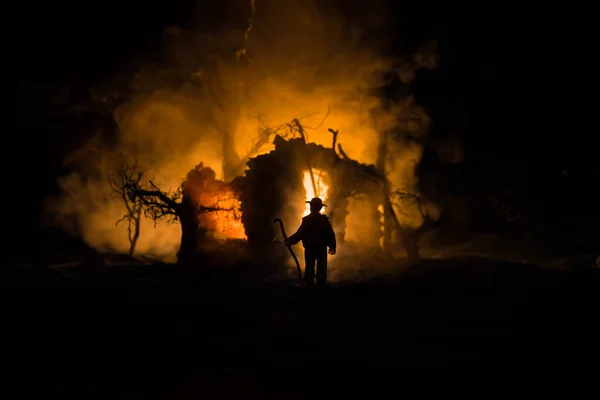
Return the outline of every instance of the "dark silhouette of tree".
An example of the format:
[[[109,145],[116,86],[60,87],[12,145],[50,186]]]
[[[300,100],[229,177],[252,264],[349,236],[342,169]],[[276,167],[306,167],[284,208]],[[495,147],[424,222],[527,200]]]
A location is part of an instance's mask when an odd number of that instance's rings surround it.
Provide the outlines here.
[[[136,159],[132,164],[127,164],[122,154],[119,158],[119,166],[116,171],[110,174],[109,179],[109,184],[113,192],[121,197],[125,206],[127,213],[115,223],[118,225],[123,222],[127,223],[128,238],[130,246],[128,254],[133,257],[135,251],[136,245],[139,238],[141,226],[141,221],[143,205],[140,198],[134,195],[130,195],[127,190],[127,184],[131,183],[139,185],[145,171],[138,171],[138,164]]]
[[[130,204],[139,204],[145,216],[157,223],[160,219],[169,223],[179,221],[182,231],[181,242],[177,257],[179,264],[192,264],[198,252],[198,242],[206,231],[206,227],[201,227],[200,223],[202,215],[210,213],[225,212],[231,213],[236,217],[236,207],[231,205],[231,192],[224,182],[216,180],[214,171],[200,163],[190,171],[183,182],[177,189],[166,191],[162,190],[150,180],[146,181],[144,177],[147,170],[139,170],[136,162],[123,168],[128,173],[120,174],[123,178],[119,187]]]
[[[414,264],[419,263],[421,260],[418,244],[423,234],[435,226],[436,222],[429,214],[426,207],[426,199],[418,193],[405,190],[395,190],[390,193],[389,202],[385,207],[391,218],[395,227],[400,234],[402,244],[406,251],[409,263]],[[402,226],[394,207],[395,205],[398,210],[411,206],[416,205],[419,213],[423,220],[423,222],[417,229],[412,229]]]
[[[429,214],[427,210],[425,197],[420,194],[419,191],[412,191],[393,188],[386,175],[385,164],[385,159],[388,155],[386,146],[380,144],[378,151],[378,157],[376,166],[361,167],[365,173],[371,175],[382,182],[383,196],[384,202],[383,206],[384,224],[385,222],[384,250],[392,244],[391,232],[395,230],[399,233],[400,241],[406,252],[409,263],[414,264],[421,262],[421,258],[418,246],[421,236],[435,226],[436,222]],[[423,223],[418,228],[414,229],[403,226],[397,214],[396,209],[401,210],[411,206],[415,205],[423,220]],[[344,151],[341,144],[338,143],[338,151],[342,159],[350,160],[357,165],[361,165],[356,161],[351,159]],[[331,129],[329,130],[333,135],[333,142],[336,143],[339,132]],[[385,134],[382,134],[382,140],[388,140]]]

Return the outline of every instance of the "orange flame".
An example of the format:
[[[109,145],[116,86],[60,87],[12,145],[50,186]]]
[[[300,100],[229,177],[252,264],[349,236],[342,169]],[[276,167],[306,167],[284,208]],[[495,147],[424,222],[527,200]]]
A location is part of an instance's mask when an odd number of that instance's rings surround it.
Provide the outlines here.
[[[324,179],[326,176],[326,172],[316,169],[312,169],[312,178],[309,170],[304,171],[303,181],[303,185],[305,189],[306,193],[306,201],[310,201],[313,197],[319,197],[325,204],[329,196],[328,195],[329,187],[324,183]],[[306,203],[304,211],[303,216],[310,214],[310,205]],[[313,185],[313,177],[317,191],[316,194]]]
[[[231,193],[223,193],[217,201],[218,206],[224,210],[203,214],[200,218],[201,225],[211,227],[215,238],[222,239],[247,239],[241,217],[241,211],[239,211],[240,201]]]
[[[210,230],[212,235],[218,239],[246,239],[245,230],[241,220],[240,202],[237,193],[226,183],[217,179],[214,171],[201,163],[188,173],[186,180],[183,184],[184,188],[184,197],[186,193],[192,197],[196,206],[209,208],[214,210],[198,214],[198,221],[201,226]]]

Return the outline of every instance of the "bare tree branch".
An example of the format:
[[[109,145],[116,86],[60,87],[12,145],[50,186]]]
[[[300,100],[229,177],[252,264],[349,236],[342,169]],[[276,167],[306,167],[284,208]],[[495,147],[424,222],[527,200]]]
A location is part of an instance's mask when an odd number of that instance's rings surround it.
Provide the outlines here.
[[[327,108],[327,112],[323,119],[322,120],[316,127],[304,126],[305,129],[310,129],[315,130],[320,128],[324,123],[328,117],[330,113],[331,110],[329,106]],[[304,118],[306,118],[305,116]]]
[[[137,197],[133,197],[129,196],[127,188],[128,182],[135,182],[137,185],[141,181],[144,171],[137,171],[137,158],[133,163],[129,165],[125,162],[124,155],[119,156],[120,161],[118,169],[109,175],[109,185],[113,193],[119,195],[122,199],[126,209],[127,213],[115,223],[118,225],[123,222],[127,222],[127,226],[128,238],[130,246],[129,253],[130,257],[134,254],[136,245],[140,234],[142,206],[141,198]]]
[[[296,118],[292,120],[292,123],[295,127],[300,136],[303,140],[305,144],[309,142],[309,140],[308,136],[300,122],[297,118]]]
[[[390,195],[390,199],[393,205],[396,205],[402,215],[409,215],[401,212],[402,206],[408,207],[412,206],[416,204],[418,208],[420,214],[424,220],[429,219],[429,214],[425,206],[427,201],[423,198],[420,194],[403,189],[398,189],[391,192]],[[407,199],[411,203],[406,204]],[[401,206],[398,201],[403,202]]]
[[[340,154],[342,157],[343,158],[351,160],[351,158],[347,155],[343,149],[341,144],[338,144],[338,150]]]
[[[339,161],[338,156],[337,158],[336,147],[337,139],[339,132],[339,130],[334,130],[331,128],[329,128],[328,131],[332,133],[333,137],[332,138],[332,152],[334,157],[333,160],[334,165]]]

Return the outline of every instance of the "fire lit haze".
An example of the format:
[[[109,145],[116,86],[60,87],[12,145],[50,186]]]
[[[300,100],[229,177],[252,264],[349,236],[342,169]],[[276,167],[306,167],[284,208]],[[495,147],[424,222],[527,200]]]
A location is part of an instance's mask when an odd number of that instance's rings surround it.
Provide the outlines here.
[[[250,0],[223,2],[232,4],[231,21],[207,33],[199,14],[196,28],[171,27],[165,30],[162,47],[153,59],[128,78],[127,101],[114,108],[114,116],[118,126],[118,146],[110,147],[98,142],[89,144],[85,151],[94,150],[95,157],[81,157],[80,171],[96,171],[84,178],[80,172],[61,178],[62,195],[49,208],[58,223],[96,249],[127,252],[129,244],[125,227],[115,224],[125,213],[122,198],[112,195],[106,183],[118,153],[135,156],[142,167],[149,167],[146,177],[164,191],[178,188],[191,168],[201,162],[215,171],[217,178],[229,181],[234,178],[226,168],[226,161],[242,160],[257,139],[261,128],[280,126],[297,117],[306,128],[308,141],[330,147],[332,138],[328,128],[339,130],[339,140],[348,156],[362,163],[375,164],[380,132],[394,128],[404,113],[419,114],[423,123],[412,127],[416,136],[426,134],[428,119],[422,109],[409,98],[385,112],[378,109],[377,119],[371,116],[381,101],[372,91],[385,83],[379,77],[392,67],[404,82],[411,81],[417,68],[435,68],[437,60],[434,46],[424,47],[419,54],[406,54],[405,59],[387,59],[381,56],[387,37],[371,38],[369,43],[359,39],[363,33],[388,23],[385,8],[368,3],[362,16],[349,16],[331,6],[318,8],[316,2],[295,0],[257,0],[248,41],[244,40],[252,10]],[[159,221],[156,225],[146,217],[142,222],[136,253],[170,260],[174,259],[181,240],[180,224]],[[416,187],[414,169],[422,154],[422,147],[414,144],[390,149],[389,179],[394,187],[408,189]],[[204,216],[215,229],[215,238],[246,238],[241,221],[217,214]],[[328,188],[319,177],[320,171],[313,170],[319,192],[315,194],[309,173],[303,173],[306,198],[290,199],[301,204],[318,194],[326,202]],[[349,208],[346,237],[359,239],[361,229],[360,204]],[[95,95],[99,97],[119,91],[123,76],[116,76],[97,89]],[[253,156],[273,151],[272,136]],[[236,60],[235,53],[244,48],[249,56],[244,62]],[[408,224],[418,224],[410,213],[405,210],[401,217]],[[295,231],[294,221],[289,221],[288,231]]]

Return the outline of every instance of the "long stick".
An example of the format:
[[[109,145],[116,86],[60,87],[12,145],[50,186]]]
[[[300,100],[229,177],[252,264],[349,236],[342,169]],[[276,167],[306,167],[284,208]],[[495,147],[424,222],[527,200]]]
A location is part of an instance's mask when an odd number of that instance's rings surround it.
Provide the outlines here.
[[[299,281],[302,282],[302,274],[300,264],[297,257],[294,252],[290,245],[285,247],[287,247],[295,262],[297,269]],[[277,218],[272,221],[275,223],[279,223],[284,241],[287,241],[288,237],[285,231],[283,223],[281,219]]]

